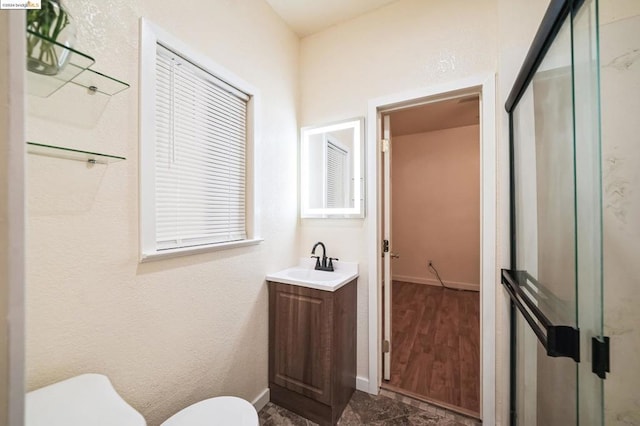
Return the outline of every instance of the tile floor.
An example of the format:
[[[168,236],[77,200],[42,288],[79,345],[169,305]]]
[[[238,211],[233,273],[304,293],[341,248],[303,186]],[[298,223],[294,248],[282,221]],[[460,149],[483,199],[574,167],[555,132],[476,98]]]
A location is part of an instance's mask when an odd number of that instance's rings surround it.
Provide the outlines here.
[[[440,426],[471,426],[482,425],[479,421],[442,409],[438,407],[390,392],[383,390],[380,395],[376,396],[362,392],[356,391],[340,419],[337,425],[348,426],[365,425],[369,426],[388,425],[417,425]],[[274,404],[268,403],[259,413],[260,422],[261,426],[311,426],[317,424]]]

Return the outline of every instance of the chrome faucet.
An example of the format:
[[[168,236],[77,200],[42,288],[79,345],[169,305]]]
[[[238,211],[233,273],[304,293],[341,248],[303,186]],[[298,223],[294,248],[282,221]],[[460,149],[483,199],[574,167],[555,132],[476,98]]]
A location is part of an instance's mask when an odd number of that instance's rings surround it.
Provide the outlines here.
[[[326,248],[323,242],[317,242],[313,247],[311,252],[312,256],[311,257],[316,259],[316,264],[314,270],[330,271],[334,271],[333,260],[340,260],[336,258],[327,258],[326,253]],[[322,249],[322,257],[315,256],[315,249],[320,245]]]

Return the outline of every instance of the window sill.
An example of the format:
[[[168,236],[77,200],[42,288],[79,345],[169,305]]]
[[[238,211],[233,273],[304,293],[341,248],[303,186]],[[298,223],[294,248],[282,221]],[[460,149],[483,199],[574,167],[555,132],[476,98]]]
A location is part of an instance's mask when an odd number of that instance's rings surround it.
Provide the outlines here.
[[[207,245],[157,251],[152,253],[142,253],[140,260],[140,263],[144,263],[154,261],[204,253],[230,249],[260,244],[264,239],[259,238],[258,238],[222,243]]]

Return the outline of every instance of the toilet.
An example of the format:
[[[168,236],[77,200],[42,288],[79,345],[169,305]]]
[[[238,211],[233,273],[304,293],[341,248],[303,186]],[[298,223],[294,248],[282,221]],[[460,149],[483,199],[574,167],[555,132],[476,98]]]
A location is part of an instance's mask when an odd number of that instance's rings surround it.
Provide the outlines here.
[[[83,374],[27,393],[25,401],[25,426],[147,426],[144,417],[126,402],[115,390],[107,377],[100,374]],[[250,403],[240,398],[228,396],[221,396],[200,401],[178,412],[164,422],[161,426],[210,426],[214,425],[225,426],[259,426],[257,411]]]
[[[161,426],[203,426],[218,425],[258,426],[259,422],[257,413],[255,409],[250,403],[243,399],[237,397],[227,396],[222,396],[204,400],[196,403],[178,412],[161,424]]]

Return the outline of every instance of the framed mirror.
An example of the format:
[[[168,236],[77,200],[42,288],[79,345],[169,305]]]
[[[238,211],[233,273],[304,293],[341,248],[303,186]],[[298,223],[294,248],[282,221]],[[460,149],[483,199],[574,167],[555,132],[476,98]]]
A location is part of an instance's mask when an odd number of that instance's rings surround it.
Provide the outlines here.
[[[301,129],[300,165],[301,169],[301,218],[364,218],[364,118],[357,118],[324,125],[305,127]]]

